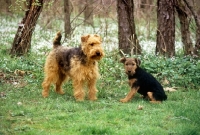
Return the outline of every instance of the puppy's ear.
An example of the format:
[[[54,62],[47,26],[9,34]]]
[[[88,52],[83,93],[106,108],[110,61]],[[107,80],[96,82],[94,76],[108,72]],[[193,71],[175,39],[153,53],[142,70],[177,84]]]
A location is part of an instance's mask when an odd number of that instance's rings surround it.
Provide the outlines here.
[[[81,42],[86,42],[90,36],[91,35],[85,35],[87,36],[82,36],[81,38]]]
[[[135,61],[138,66],[140,66],[141,62],[140,59],[136,58],[135,57]]]
[[[120,59],[120,62],[124,64],[126,60],[126,58],[124,57]]]

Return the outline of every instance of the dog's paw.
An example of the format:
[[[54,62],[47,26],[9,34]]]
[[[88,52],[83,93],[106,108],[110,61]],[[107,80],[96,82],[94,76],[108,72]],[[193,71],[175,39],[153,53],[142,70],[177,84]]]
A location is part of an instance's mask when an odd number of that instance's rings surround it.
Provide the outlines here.
[[[97,100],[97,97],[91,97],[93,98],[89,98],[89,100],[93,101]]]
[[[79,102],[83,102],[85,100],[82,98],[76,98],[76,101]]]
[[[62,95],[66,93],[62,91],[57,91],[57,93]]]
[[[129,101],[125,99],[120,99],[120,102],[125,103]]]
[[[42,95],[44,98],[47,98],[49,94],[47,93],[49,92],[44,92],[43,90]]]
[[[150,101],[150,103],[154,104],[161,103],[161,101]]]

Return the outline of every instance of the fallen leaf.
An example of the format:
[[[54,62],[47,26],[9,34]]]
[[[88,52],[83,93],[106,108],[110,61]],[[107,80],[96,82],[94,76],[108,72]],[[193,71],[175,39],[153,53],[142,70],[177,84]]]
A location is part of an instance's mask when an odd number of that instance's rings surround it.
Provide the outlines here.
[[[22,105],[22,102],[18,102],[17,105],[20,106]]]
[[[137,110],[143,110],[143,106],[139,105],[138,104]]]
[[[24,76],[26,72],[26,71],[16,69],[15,72],[14,70],[15,75]]]
[[[164,91],[173,92],[177,91],[176,88],[177,87],[173,87],[169,88],[171,87],[168,87],[164,88]]]
[[[3,92],[0,93],[0,98],[6,98],[6,94]]]
[[[162,83],[163,85],[167,85],[171,83],[166,79],[166,76]]]

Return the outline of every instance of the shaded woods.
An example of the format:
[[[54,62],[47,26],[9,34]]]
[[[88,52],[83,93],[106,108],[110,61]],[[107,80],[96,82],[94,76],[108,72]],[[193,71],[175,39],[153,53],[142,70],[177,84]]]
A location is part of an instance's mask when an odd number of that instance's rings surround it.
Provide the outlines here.
[[[150,30],[151,24],[157,24],[154,31],[157,31],[156,40],[156,45],[155,54],[163,55],[170,57],[175,56],[175,40],[180,37],[175,36],[177,32],[180,33],[182,41],[184,55],[192,55],[199,56],[200,40],[200,23],[199,19],[200,5],[198,0],[191,1],[185,0],[142,0],[138,1],[130,0],[119,0],[115,1],[111,0],[105,0],[101,1],[95,0],[70,0],[63,1],[51,0],[45,1],[45,3],[41,0],[39,1],[29,0],[25,2],[21,1],[16,2],[13,0],[7,0],[9,1],[4,1],[5,7],[1,9],[8,14],[12,13],[16,14],[25,10],[25,15],[19,25],[10,53],[12,55],[22,55],[28,53],[31,47],[31,36],[37,21],[41,13],[44,28],[45,27],[52,27],[51,22],[56,19],[62,19],[64,23],[63,30],[65,33],[65,38],[70,38],[77,26],[82,25],[86,25],[94,28],[97,25],[95,19],[99,19],[108,18],[118,22],[118,45],[118,49],[127,54],[132,55],[141,54],[143,49],[140,45],[140,42],[138,30],[141,21],[145,22],[148,30]],[[174,21],[179,19],[179,24]],[[107,29],[106,25],[103,29]],[[150,31],[146,34],[148,34],[153,31]]]

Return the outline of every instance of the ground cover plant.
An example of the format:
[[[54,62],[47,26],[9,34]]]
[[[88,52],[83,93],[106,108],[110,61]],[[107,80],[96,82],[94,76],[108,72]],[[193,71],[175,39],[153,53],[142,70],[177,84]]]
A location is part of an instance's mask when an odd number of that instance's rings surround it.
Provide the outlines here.
[[[97,134],[102,135],[106,134],[113,135],[119,134],[120,135],[153,135],[160,134],[167,135],[171,134],[180,135],[196,135],[200,134],[200,115],[199,111],[200,105],[199,101],[200,95],[200,89],[199,85],[200,75],[200,62],[198,58],[178,56],[173,58],[165,58],[146,53],[138,57],[142,60],[141,66],[146,70],[151,73],[163,84],[165,88],[173,88],[174,92],[167,91],[168,99],[161,104],[152,104],[142,99],[137,94],[134,99],[128,103],[120,103],[119,100],[125,96],[129,89],[127,82],[127,77],[124,72],[123,65],[119,62],[120,56],[117,50],[109,50],[108,45],[115,44],[111,41],[116,41],[117,35],[116,31],[111,31],[113,40],[109,39],[108,37],[104,38],[104,45],[107,50],[105,58],[99,63],[101,76],[97,84],[99,92],[97,101],[93,102],[86,100],[83,102],[76,102],[73,95],[71,82],[67,83],[63,87],[66,93],[65,95],[61,96],[52,91],[53,87],[51,88],[50,97],[43,99],[41,93],[42,89],[41,85],[44,76],[43,71],[43,66],[46,56],[52,45],[52,40],[55,34],[56,30],[42,30],[38,24],[32,40],[32,52],[25,56],[13,58],[9,57],[9,49],[16,31],[16,18],[9,18],[1,16],[1,20],[0,32],[1,36],[0,45],[0,111],[0,134],[14,134],[18,135],[37,134],[43,135],[52,134],[66,135],[67,134],[86,135]],[[70,40],[66,42],[72,46],[79,45],[78,39],[82,33],[79,33]]]

